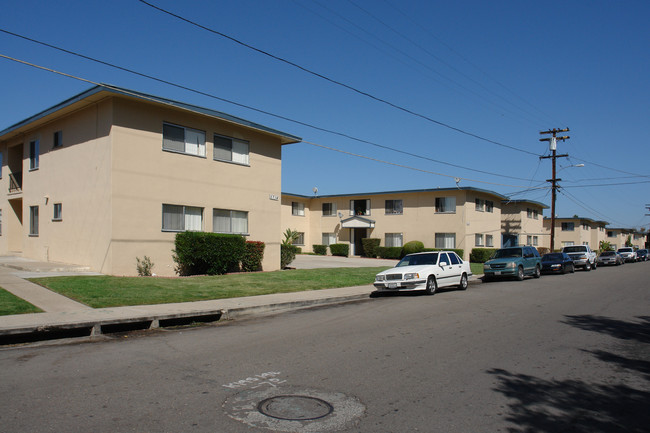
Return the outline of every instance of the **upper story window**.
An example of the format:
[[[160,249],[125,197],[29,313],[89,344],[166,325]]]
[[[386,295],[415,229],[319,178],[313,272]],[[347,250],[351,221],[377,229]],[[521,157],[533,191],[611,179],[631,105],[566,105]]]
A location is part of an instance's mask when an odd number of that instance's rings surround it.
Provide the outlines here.
[[[248,141],[241,140],[229,137],[214,134],[214,148],[213,159],[215,160],[226,161],[244,165],[249,165],[249,151],[250,145]]]
[[[485,202],[485,212],[493,213],[494,205],[493,201],[487,200]]]
[[[588,224],[582,224],[582,229],[587,231],[590,228]]]
[[[388,214],[399,214],[399,215],[403,214],[403,202],[400,198],[395,200],[385,200],[385,213]]]
[[[322,210],[323,216],[336,216],[337,212],[336,203],[322,203]]]
[[[58,148],[63,146],[62,135],[62,131],[55,131],[53,135],[53,148]]]
[[[35,170],[39,168],[39,140],[34,140],[30,142],[29,154],[30,162],[30,170]]]
[[[435,213],[455,213],[456,209],[456,197],[437,197],[435,200]]]
[[[54,203],[53,208],[53,221],[62,221],[62,203]]]
[[[538,219],[539,213],[537,209],[529,208],[527,208],[527,217],[533,219]]]
[[[205,132],[172,124],[163,123],[163,150],[203,157],[206,155]]]
[[[297,216],[304,216],[305,214],[304,207],[304,203],[298,202],[292,202],[292,215]]]
[[[485,201],[481,199],[476,198],[475,201],[475,210],[478,211],[483,212],[485,207]]]
[[[612,231],[607,231],[607,237],[616,237],[616,234]]]
[[[561,225],[562,232],[563,231],[574,231],[574,222],[563,222]]]
[[[371,215],[370,199],[362,199],[360,200],[350,200],[350,215],[354,215],[367,216]]]
[[[4,153],[0,152],[0,178],[2,178],[2,172],[3,158],[3,154]]]
[[[203,227],[203,208],[178,205],[163,204],[162,231],[201,231]]]

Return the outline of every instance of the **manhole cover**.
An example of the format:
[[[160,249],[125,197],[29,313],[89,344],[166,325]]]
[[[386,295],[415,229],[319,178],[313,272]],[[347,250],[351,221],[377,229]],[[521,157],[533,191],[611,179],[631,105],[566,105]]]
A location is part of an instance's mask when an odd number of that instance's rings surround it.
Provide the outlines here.
[[[314,420],[325,417],[333,412],[333,407],[327,402],[321,399],[313,397],[296,395],[280,395],[263,400],[258,405],[258,411],[263,414],[277,419],[297,421]]]
[[[364,414],[365,407],[357,398],[337,392],[331,392],[293,386],[283,386],[279,388],[248,389],[229,396],[223,403],[223,409],[228,416],[255,428],[264,428],[274,432],[311,433],[331,432],[348,428]]]

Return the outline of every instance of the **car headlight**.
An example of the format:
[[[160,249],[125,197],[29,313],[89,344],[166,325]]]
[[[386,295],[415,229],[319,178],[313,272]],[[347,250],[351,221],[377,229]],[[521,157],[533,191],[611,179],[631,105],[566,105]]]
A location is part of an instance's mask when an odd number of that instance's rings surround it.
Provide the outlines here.
[[[550,266],[553,268],[557,268],[561,267],[561,264],[554,264]]]
[[[490,269],[491,268],[490,264],[484,263],[483,265],[483,269],[486,270]]]
[[[419,278],[419,274],[417,273],[408,273],[404,274],[404,279],[406,280],[415,279]]]
[[[514,262],[510,262],[508,263],[507,263],[505,267],[508,268],[513,268],[513,269],[517,267],[516,263]]]
[[[386,279],[385,275],[376,275],[375,281],[385,281]]]

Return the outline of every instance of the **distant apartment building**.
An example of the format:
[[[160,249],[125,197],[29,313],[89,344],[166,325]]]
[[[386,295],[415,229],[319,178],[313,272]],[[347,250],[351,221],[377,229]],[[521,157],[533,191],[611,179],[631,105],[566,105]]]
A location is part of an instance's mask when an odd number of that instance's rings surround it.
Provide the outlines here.
[[[555,218],[555,248],[559,249],[566,246],[579,245],[588,245],[595,250],[599,249],[601,241],[608,241],[606,230],[607,222],[583,217],[564,217],[560,218]],[[544,218],[544,229],[548,236],[544,239],[548,239],[544,246],[550,247],[550,236],[551,218]]]
[[[316,196],[308,196],[286,193],[282,193],[282,230],[291,229],[300,232],[300,238],[294,243],[307,252],[316,244],[348,243],[351,255],[362,255],[362,238],[379,238],[382,246],[402,246],[407,242],[416,240],[431,248],[455,248],[464,250],[464,259],[468,259],[473,248],[501,248],[501,234],[502,202],[507,198],[497,193],[470,187],[457,188],[443,188]]]
[[[149,256],[155,264],[154,272],[159,275],[174,275],[172,255],[176,233],[188,230],[240,234],[266,244],[263,265],[265,270],[279,269],[281,232],[281,146],[301,141],[298,137],[216,111],[111,86],[96,86],[0,132],[0,254],[14,254],[35,259],[82,264],[102,273],[118,275],[135,275],[137,257]]]

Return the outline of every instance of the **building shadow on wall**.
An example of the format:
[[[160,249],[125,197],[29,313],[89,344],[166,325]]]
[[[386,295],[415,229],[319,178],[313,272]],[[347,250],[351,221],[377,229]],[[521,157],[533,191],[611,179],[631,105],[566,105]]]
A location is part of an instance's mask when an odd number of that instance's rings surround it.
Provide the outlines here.
[[[623,373],[604,376],[602,382],[594,383],[578,380],[549,380],[496,368],[487,371],[497,379],[494,390],[509,398],[509,412],[505,419],[514,425],[507,430],[512,433],[571,432],[644,433],[650,431],[650,347],[650,317],[639,317],[639,322],[628,322],[605,317],[587,316],[567,316],[566,324],[588,331],[602,333],[632,343],[621,346],[624,353],[613,353],[602,350],[592,351],[582,350],[611,365],[610,370]],[[622,376],[632,379],[623,381]]]

